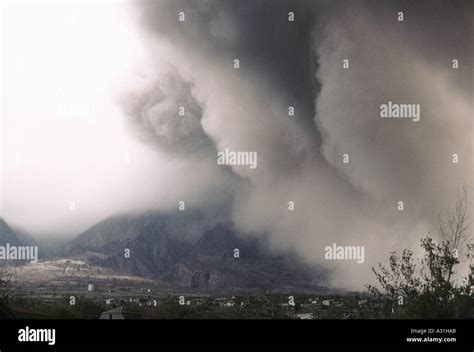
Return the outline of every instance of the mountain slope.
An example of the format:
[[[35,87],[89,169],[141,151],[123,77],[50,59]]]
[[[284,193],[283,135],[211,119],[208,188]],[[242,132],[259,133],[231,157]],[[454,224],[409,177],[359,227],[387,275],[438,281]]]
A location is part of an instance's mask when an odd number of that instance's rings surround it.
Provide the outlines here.
[[[66,245],[63,252],[67,257],[89,252],[97,253],[101,256],[89,256],[94,264],[108,267],[120,272],[145,277],[151,277],[176,286],[181,286],[202,291],[245,290],[256,288],[283,290],[296,287],[301,289],[316,290],[323,277],[322,272],[302,263],[294,254],[271,254],[264,240],[254,237],[240,235],[230,224],[225,223],[209,224],[201,213],[187,211],[168,214],[149,214],[134,216],[122,216],[109,218],[94,226]],[[239,258],[234,257],[234,249],[239,249]],[[130,257],[125,255],[129,249]]]
[[[11,245],[22,245],[24,242],[16,233],[1,217],[0,219],[0,245],[3,246],[7,244],[8,243]]]

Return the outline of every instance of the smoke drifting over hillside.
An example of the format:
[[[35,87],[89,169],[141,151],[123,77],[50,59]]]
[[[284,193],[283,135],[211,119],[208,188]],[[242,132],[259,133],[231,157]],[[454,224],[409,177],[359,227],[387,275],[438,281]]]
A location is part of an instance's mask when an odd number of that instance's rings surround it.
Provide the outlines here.
[[[388,251],[417,245],[421,236],[436,229],[435,219],[439,211],[451,206],[460,187],[472,188],[472,34],[470,27],[473,6],[468,1],[416,3],[404,2],[254,1],[139,1],[133,7],[140,40],[145,48],[145,61],[135,69],[135,79],[123,89],[118,102],[126,118],[126,132],[161,156],[148,175],[153,180],[155,168],[161,171],[177,163],[186,171],[167,175],[160,186],[150,182],[151,189],[161,188],[160,200],[146,202],[147,206],[159,210],[177,209],[178,200],[197,208],[223,208],[239,230],[250,233],[268,233],[275,249],[293,249],[307,260],[333,270],[332,285],[340,287],[360,287],[371,278],[370,266],[387,256]],[[381,119],[380,106],[390,101],[405,104],[421,104],[421,119],[417,122],[407,119]],[[324,256],[324,248],[333,244],[365,247],[365,263],[357,264],[353,261],[327,261]],[[217,151],[226,150],[258,152],[258,167],[254,170],[242,165],[219,166],[216,162]],[[139,209],[143,197],[131,197],[130,205],[120,210]],[[453,59],[459,60],[459,68],[453,69]],[[459,155],[459,163],[453,163],[453,154]],[[289,12],[294,12],[294,21],[288,21]],[[290,106],[294,108],[294,117],[288,114]],[[133,183],[123,193],[133,192]],[[343,154],[349,155],[348,163],[343,162]],[[400,201],[404,204],[403,212],[397,208]],[[404,16],[403,22],[398,20],[400,10]],[[349,60],[348,68],[342,67],[345,59]],[[289,202],[293,202],[295,210],[289,210]],[[186,112],[180,117],[179,107]],[[179,12],[185,15],[179,22]]]
[[[427,12],[406,3],[380,6],[374,3],[347,4],[305,1],[272,3],[271,7],[265,2],[204,2],[179,1],[175,2],[143,2],[139,8],[146,36],[158,49],[151,55],[166,61],[190,87],[178,100],[173,84],[163,90],[173,99],[198,105],[201,115],[189,122],[186,136],[182,135],[171,149],[178,150],[203,139],[192,136],[195,131],[203,132],[217,149],[254,150],[260,156],[257,170],[232,166],[232,173],[247,182],[236,188],[232,218],[241,229],[251,232],[270,232],[276,247],[295,249],[309,260],[335,267],[335,285],[357,286],[365,279],[368,265],[385,256],[389,249],[415,245],[421,236],[435,229],[435,215],[453,202],[461,185],[472,186],[470,139],[472,102],[470,98],[469,73],[473,53],[466,41],[470,38],[468,4],[436,4]],[[161,132],[155,135],[157,141],[168,141],[175,134],[175,126],[162,120],[159,106],[165,104],[167,97],[158,104],[143,104],[130,115],[133,121],[142,123],[144,133],[159,127]],[[347,263],[335,265],[324,260],[324,247],[333,244],[366,246],[367,263],[361,266]],[[379,106],[389,101],[420,104],[422,113],[420,122],[380,119]],[[451,67],[454,57],[464,64],[456,71]],[[452,164],[452,153],[458,154],[462,162]],[[399,10],[407,17],[403,22],[396,21]],[[288,22],[288,11],[295,12],[295,22]],[[288,116],[288,106],[295,106],[295,117]],[[184,23],[176,20],[180,11],[186,15]],[[398,201],[403,201],[405,210],[401,213],[397,208]],[[208,148],[209,158],[215,156],[216,148]],[[288,202],[295,202],[295,211],[288,211]],[[232,67],[235,58],[241,62],[238,70]],[[343,69],[343,59],[349,59],[349,69]],[[349,164],[342,163],[344,153],[349,155]],[[194,153],[187,153],[185,158],[192,158]]]

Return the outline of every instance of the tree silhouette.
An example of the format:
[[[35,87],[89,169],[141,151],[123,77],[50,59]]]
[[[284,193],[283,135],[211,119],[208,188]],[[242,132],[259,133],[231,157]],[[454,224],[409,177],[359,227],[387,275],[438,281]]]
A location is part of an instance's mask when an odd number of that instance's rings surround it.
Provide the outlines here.
[[[414,259],[412,250],[404,249],[400,258],[396,252],[391,252],[388,267],[379,263],[377,268],[371,267],[382,289],[382,292],[376,287],[367,285],[368,290],[383,304],[382,315],[386,317],[401,318],[466,318],[474,316],[474,306],[471,288],[473,284],[472,261],[472,250],[474,246],[470,243],[471,237],[467,231],[470,225],[467,213],[468,204],[466,191],[464,187],[453,209],[439,214],[438,218],[440,243],[428,236],[421,240],[421,246],[425,252],[419,263]],[[471,271],[468,277],[456,280],[454,275],[456,267],[460,264],[464,264],[467,256],[471,260],[469,267]]]

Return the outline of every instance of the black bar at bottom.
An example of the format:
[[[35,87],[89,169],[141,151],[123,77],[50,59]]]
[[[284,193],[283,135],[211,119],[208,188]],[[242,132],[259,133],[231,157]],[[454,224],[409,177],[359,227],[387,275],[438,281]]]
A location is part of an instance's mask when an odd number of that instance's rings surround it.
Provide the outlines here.
[[[436,348],[449,351],[455,351],[461,346],[472,352],[474,345],[474,320],[314,320],[310,321],[286,320],[28,320],[0,320],[0,351],[9,351],[11,347],[33,346],[52,349],[67,345],[115,345],[200,344],[284,344],[339,345],[397,345],[404,348],[420,350],[432,350]],[[47,342],[19,342],[19,330],[27,329],[55,329],[55,344],[50,347]]]

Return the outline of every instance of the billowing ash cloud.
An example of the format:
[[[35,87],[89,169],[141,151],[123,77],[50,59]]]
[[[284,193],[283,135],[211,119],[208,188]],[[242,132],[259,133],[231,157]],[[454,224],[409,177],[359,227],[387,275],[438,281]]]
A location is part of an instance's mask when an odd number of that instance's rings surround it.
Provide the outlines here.
[[[150,50],[150,60],[140,87],[131,89],[122,100],[131,124],[140,137],[174,158],[197,165],[196,172],[205,173],[217,188],[225,186],[232,199],[229,214],[241,230],[252,233],[270,233],[275,249],[294,249],[308,260],[334,270],[333,286],[360,287],[371,279],[370,266],[387,255],[390,250],[415,246],[421,236],[436,229],[435,219],[438,212],[450,206],[462,185],[472,186],[471,112],[472,106],[470,75],[472,60],[472,36],[469,26],[470,5],[466,2],[446,3],[373,2],[257,1],[157,1],[138,3],[139,20]],[[227,149],[258,152],[258,167],[253,171],[245,166],[219,166],[215,163],[216,151]],[[324,260],[324,248],[333,244],[365,246],[365,264]],[[388,102],[421,104],[420,122],[403,119],[381,119],[379,106]],[[178,106],[186,107],[186,116],[178,116]],[[405,211],[397,211],[397,201],[404,201]],[[396,21],[399,10],[404,12],[404,22]],[[288,11],[295,13],[295,22],[288,22]],[[459,69],[452,69],[452,59],[459,59]],[[288,116],[288,106],[295,107],[295,116]],[[453,153],[459,154],[459,163],[452,164]],[[179,23],[177,14],[182,11],[186,20]],[[295,211],[289,211],[288,202],[295,202]],[[233,69],[234,58],[239,60],[240,68]],[[345,153],[351,158],[348,164],[342,162]],[[350,67],[343,69],[343,59],[348,59]],[[202,193],[204,205],[208,195]]]
[[[204,131],[201,125],[202,109],[192,95],[190,83],[185,82],[176,72],[172,72],[154,82],[153,81],[151,87],[146,87],[141,91],[135,92],[134,96],[128,96],[126,111],[128,115],[137,117],[135,128],[144,141],[153,141],[163,150],[171,153],[186,154],[198,153],[215,149],[211,140]],[[176,118],[179,113],[181,118]]]
[[[325,136],[322,147],[326,159],[348,177],[351,183],[375,199],[381,200],[399,198],[409,200],[410,216],[417,218],[437,212],[450,204],[455,193],[451,186],[470,182],[471,153],[470,144],[472,103],[470,99],[469,76],[473,53],[466,44],[470,37],[469,21],[462,9],[452,8],[450,4],[436,5],[432,7],[414,8],[403,6],[392,6],[383,8],[379,5],[373,8],[351,7],[331,13],[331,20],[316,46],[320,64],[318,76],[323,86],[317,101],[316,122]],[[421,122],[380,119],[377,113],[380,105],[389,101],[421,104]],[[340,153],[351,153],[352,161],[349,168],[339,163]],[[351,70],[343,70],[333,62],[340,62],[342,58],[350,59]],[[457,165],[453,165],[451,155],[456,152],[463,160]],[[405,22],[396,21],[396,12],[404,10]],[[452,59],[458,59],[462,67],[452,70]]]

